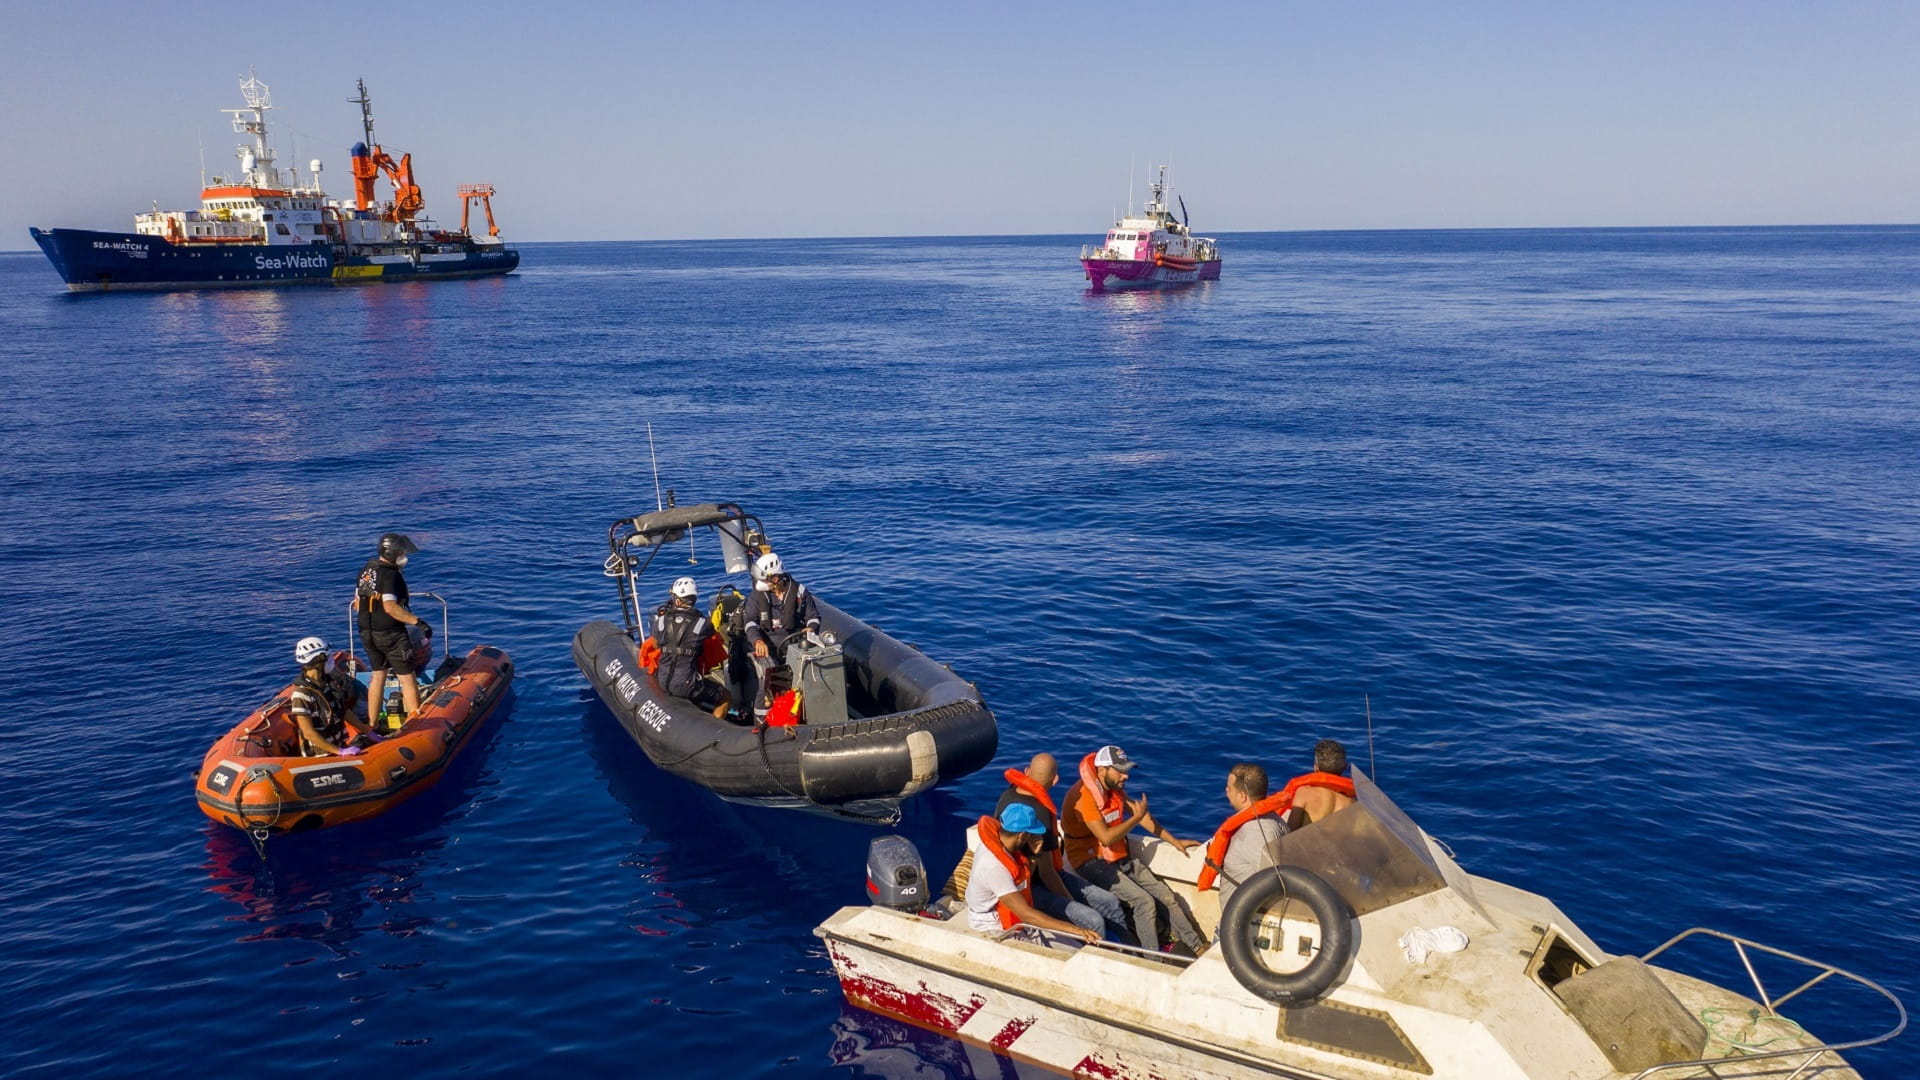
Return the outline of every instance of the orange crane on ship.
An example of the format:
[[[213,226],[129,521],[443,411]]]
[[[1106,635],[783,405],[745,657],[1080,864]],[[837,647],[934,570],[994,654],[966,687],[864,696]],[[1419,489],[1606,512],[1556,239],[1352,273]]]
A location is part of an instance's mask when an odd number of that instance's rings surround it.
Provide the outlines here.
[[[472,203],[476,198],[480,201],[485,214],[489,237],[498,237],[499,233],[490,205],[490,198],[495,189],[489,184],[476,184],[474,185],[462,185],[457,189],[462,202],[461,234],[471,235],[469,228],[469,213]]]
[[[386,219],[409,224],[424,207],[424,197],[412,171],[410,153],[403,152],[398,162],[375,140],[370,100],[363,80],[357,80],[358,97],[351,101],[361,106],[365,142],[354,148],[350,164],[355,190],[356,208],[365,211],[374,205],[376,179],[384,171],[394,188],[394,200]]]

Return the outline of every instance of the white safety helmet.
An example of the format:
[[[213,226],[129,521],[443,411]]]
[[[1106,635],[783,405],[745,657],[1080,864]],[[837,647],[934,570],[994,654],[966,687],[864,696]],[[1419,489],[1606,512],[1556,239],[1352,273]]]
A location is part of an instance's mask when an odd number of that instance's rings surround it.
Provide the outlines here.
[[[694,579],[689,576],[683,576],[674,581],[671,587],[671,595],[677,598],[691,598],[697,596],[697,585]]]
[[[784,574],[784,564],[777,553],[768,552],[759,557],[755,565],[755,575],[764,580],[771,576]]]
[[[317,636],[309,636],[299,640],[294,649],[294,657],[296,662],[304,666],[310,663],[315,659],[325,655],[329,650],[329,645],[325,640]]]

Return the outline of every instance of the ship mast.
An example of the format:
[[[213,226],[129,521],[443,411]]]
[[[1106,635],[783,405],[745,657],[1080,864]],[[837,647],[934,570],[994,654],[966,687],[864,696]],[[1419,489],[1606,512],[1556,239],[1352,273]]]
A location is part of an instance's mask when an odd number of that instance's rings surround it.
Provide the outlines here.
[[[231,114],[234,133],[254,136],[254,146],[242,145],[236,149],[245,183],[251,187],[276,188],[282,186],[274,163],[275,157],[268,140],[266,112],[271,109],[269,85],[259,81],[251,67],[248,76],[239,83],[246,108],[227,108],[220,110]]]
[[[360,106],[362,114],[364,141],[369,148],[377,145],[374,135],[374,121],[371,111],[370,99],[364,84],[364,78],[356,79],[358,97],[349,101]]]

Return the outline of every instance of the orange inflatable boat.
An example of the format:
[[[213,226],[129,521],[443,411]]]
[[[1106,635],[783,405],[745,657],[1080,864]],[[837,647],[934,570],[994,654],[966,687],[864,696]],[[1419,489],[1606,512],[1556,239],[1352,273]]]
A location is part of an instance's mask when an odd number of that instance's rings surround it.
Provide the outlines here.
[[[258,845],[275,836],[310,831],[372,818],[431,788],[507,694],[514,673],[511,659],[499,648],[480,645],[456,663],[443,665],[435,682],[421,685],[421,710],[394,733],[355,756],[302,757],[298,730],[289,709],[291,684],[215,742],[203,761],[197,780],[198,806],[214,821],[248,832]],[[364,729],[356,717],[349,725],[355,735]]]

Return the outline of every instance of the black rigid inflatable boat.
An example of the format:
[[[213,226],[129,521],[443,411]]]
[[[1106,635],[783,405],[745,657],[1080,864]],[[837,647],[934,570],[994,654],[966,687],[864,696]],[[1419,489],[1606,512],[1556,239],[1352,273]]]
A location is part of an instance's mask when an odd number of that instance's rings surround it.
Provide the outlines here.
[[[590,622],[577,633],[572,646],[576,663],[603,701],[656,766],[735,801],[810,809],[880,824],[896,820],[901,799],[987,765],[997,749],[996,721],[974,686],[916,649],[815,597],[821,621],[818,633],[795,635],[782,658],[805,702],[801,724],[769,727],[752,719],[759,677],[737,623],[721,622],[729,659],[708,676],[725,684],[737,709],[719,717],[667,692],[638,659],[654,605],[643,600],[639,581],[662,549],[704,534],[717,545],[729,574],[748,574],[751,556],[766,546],[760,521],[732,504],[708,503],[619,519],[610,529],[605,574],[618,580],[626,627],[607,621]],[[743,597],[735,588],[716,593],[707,592],[726,612]]]

